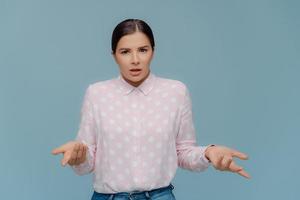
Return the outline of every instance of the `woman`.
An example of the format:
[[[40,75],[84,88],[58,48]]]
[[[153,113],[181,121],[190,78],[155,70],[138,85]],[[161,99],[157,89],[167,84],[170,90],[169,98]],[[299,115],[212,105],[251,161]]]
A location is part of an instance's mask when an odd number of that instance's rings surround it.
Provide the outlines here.
[[[123,199],[132,199],[136,198],[145,199],[175,199],[172,189],[174,188],[171,182],[176,172],[177,166],[193,171],[203,171],[211,164],[217,169],[231,171],[248,178],[251,176],[233,161],[233,156],[242,159],[247,159],[247,155],[223,146],[212,145],[206,146],[197,146],[192,116],[191,101],[188,89],[182,82],[159,77],[153,74],[150,69],[150,64],[153,57],[155,44],[152,30],[144,21],[136,19],[127,19],[118,24],[112,33],[112,54],[120,70],[120,75],[116,78],[91,84],[86,91],[81,112],[81,122],[76,141],[71,141],[54,150],[53,154],[63,154],[62,165],[69,164],[77,174],[82,175],[87,173],[94,172],[94,192],[92,200],[103,199],[112,199],[116,197]]]

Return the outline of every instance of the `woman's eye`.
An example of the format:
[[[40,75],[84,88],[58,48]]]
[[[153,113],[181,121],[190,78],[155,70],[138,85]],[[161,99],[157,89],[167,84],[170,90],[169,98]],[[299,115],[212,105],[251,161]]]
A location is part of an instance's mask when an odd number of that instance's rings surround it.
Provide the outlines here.
[[[140,49],[141,52],[147,52],[147,49]]]
[[[121,51],[121,54],[127,54],[129,52],[127,51]]]

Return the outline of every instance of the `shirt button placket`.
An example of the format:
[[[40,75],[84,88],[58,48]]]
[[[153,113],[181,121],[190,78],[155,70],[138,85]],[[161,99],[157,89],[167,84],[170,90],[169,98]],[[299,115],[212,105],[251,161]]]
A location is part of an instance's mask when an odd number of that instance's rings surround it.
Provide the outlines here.
[[[142,109],[141,111],[140,106],[142,102],[142,95],[143,95],[141,91],[137,90],[137,96],[136,94],[137,100],[137,120],[138,118],[136,129],[137,127],[137,139],[139,154],[137,154],[137,159],[139,164],[141,164],[142,158],[140,154],[141,152],[141,134],[143,130],[142,129],[141,123],[142,119],[142,114],[143,116]],[[139,166],[137,171],[139,179],[143,179],[141,171],[143,167]]]

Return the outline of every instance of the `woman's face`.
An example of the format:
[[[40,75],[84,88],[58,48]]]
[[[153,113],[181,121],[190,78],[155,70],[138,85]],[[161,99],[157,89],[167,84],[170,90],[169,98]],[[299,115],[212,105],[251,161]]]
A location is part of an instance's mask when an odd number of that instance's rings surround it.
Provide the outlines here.
[[[150,72],[150,63],[152,59],[154,53],[151,46],[150,42],[148,38],[144,33],[140,32],[135,32],[135,33],[123,36],[118,42],[114,56],[115,60],[119,66],[121,74],[126,81],[130,84],[136,87],[142,83],[146,79]]]

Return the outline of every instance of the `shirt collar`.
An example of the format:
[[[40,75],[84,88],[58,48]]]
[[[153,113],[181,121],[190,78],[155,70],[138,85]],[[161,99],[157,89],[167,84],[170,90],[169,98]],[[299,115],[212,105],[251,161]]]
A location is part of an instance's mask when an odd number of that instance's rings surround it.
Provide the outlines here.
[[[155,83],[156,77],[150,70],[148,77],[137,87],[133,86],[126,81],[120,73],[117,79],[118,84],[119,88],[125,96],[129,94],[135,89],[141,91],[144,95],[148,95],[149,93],[153,88]]]

